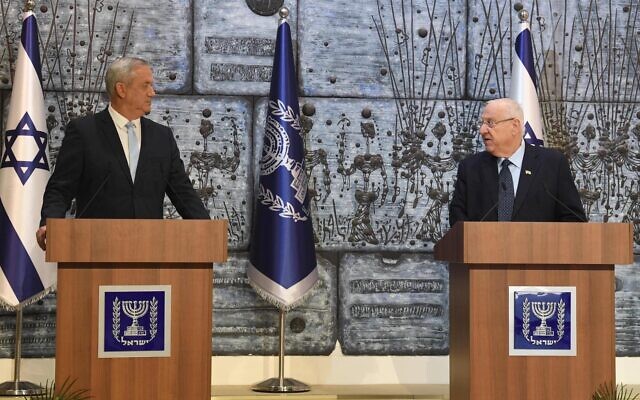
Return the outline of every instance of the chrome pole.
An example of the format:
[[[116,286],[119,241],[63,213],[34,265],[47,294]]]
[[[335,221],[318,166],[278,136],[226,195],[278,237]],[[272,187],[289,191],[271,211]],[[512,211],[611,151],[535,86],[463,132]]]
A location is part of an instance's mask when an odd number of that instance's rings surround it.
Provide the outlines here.
[[[297,380],[290,378],[284,378],[284,366],[285,344],[285,316],[286,312],[280,309],[279,357],[279,369],[278,378],[271,378],[259,383],[252,387],[252,391],[278,393],[305,392],[310,390],[309,386]]]
[[[20,379],[21,352],[22,326],[22,308],[18,308],[16,312],[16,323],[15,346],[14,369],[14,378],[15,388],[17,389],[18,383]]]
[[[279,385],[284,387],[284,360],[285,346],[284,348],[285,340],[285,312],[282,310],[280,310],[279,315],[280,316],[279,321],[279,327],[280,325],[279,334]]]
[[[22,328],[22,307],[18,307],[16,311],[15,351],[14,364],[14,380],[0,383],[0,396],[26,396],[43,394],[44,390],[42,387],[30,382],[20,381],[21,350]]]

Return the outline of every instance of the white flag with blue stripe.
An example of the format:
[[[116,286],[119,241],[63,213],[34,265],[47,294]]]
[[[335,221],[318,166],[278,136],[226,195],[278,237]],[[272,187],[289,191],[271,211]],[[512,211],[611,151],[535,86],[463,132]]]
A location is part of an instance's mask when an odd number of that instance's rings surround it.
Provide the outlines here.
[[[526,142],[531,145],[540,146],[544,146],[544,140],[543,127],[537,93],[537,82],[529,22],[525,19],[520,22],[520,29],[515,41],[515,51],[513,59],[511,80],[510,97],[518,102],[522,107],[524,114],[524,137]]]
[[[3,149],[0,167],[0,298],[8,305],[17,308],[32,302],[54,285],[56,281],[56,263],[45,263],[45,254],[38,246],[35,234],[39,226],[43,193],[50,174],[48,159],[48,142],[42,85],[37,23],[33,11],[26,11],[23,16],[21,40],[19,45],[11,99],[3,140]]]

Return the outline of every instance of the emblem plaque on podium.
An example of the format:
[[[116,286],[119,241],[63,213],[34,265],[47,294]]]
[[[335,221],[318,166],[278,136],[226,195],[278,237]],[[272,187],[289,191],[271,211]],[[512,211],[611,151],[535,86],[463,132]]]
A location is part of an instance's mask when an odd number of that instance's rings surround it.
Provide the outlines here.
[[[99,286],[98,358],[153,357],[169,357],[171,353],[171,285],[121,285],[119,286]]]
[[[509,286],[509,356],[575,356],[577,348],[576,339],[576,287],[545,286]]]

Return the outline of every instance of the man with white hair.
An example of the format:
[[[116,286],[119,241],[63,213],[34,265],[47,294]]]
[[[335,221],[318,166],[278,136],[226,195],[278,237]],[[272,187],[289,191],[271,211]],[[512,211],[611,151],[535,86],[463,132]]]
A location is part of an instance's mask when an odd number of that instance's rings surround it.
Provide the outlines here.
[[[516,101],[508,98],[503,98],[489,101],[484,109],[480,122],[480,131],[486,150],[466,158],[459,164],[454,192],[450,207],[449,221],[451,227],[458,221],[563,221],[586,222],[587,219],[566,158],[558,151],[525,144],[523,137],[524,130],[522,109]]]
[[[182,218],[205,219],[210,218],[185,171],[175,139],[170,128],[143,117],[151,111],[151,101],[155,94],[152,69],[144,59],[125,56],[114,61],[107,70],[105,83],[110,102],[108,108],[100,112],[73,120],[65,127],[65,134],[53,173],[44,193],[40,227],[36,234],[40,247],[46,249],[46,218],[64,218],[72,200],[76,198],[76,218],[134,218],[163,219],[163,205],[166,192]]]

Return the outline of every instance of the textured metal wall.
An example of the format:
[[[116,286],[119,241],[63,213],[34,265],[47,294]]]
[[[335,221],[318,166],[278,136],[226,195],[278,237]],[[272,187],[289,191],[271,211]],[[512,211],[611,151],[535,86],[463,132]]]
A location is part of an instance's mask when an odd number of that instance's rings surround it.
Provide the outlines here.
[[[486,99],[508,95],[513,31],[517,28],[517,10],[524,6],[530,13],[547,146],[557,147],[568,156],[588,214],[593,221],[631,221],[634,225],[636,251],[640,251],[638,168],[640,164],[639,47],[640,6],[619,0],[533,0],[520,3],[509,0],[236,0],[162,0],[157,2],[101,0],[84,2],[42,0],[36,7],[43,47],[43,70],[53,162],[70,118],[106,107],[102,93],[104,67],[116,57],[125,54],[148,58],[154,67],[158,93],[151,118],[173,128],[186,167],[212,217],[229,219],[230,262],[215,267],[212,353],[217,354],[277,354],[277,312],[257,297],[246,281],[254,185],[261,145],[279,5],[288,5],[298,66],[299,89],[317,250],[322,282],[308,303],[286,315],[288,354],[330,354],[339,340],[344,354],[446,354],[448,350],[448,272],[446,266],[432,260],[432,247],[448,230],[447,207],[453,188],[457,161],[482,149],[475,123]],[[636,264],[616,268],[617,351],[620,356],[640,356],[640,283]],[[55,295],[25,310],[24,353],[26,357],[52,357],[55,350]],[[20,27],[18,2],[2,0],[3,51],[0,55],[0,83],[5,110],[10,96],[11,74]],[[10,357],[13,350],[13,314],[0,312],[0,356]],[[167,202],[166,217],[176,217],[175,209]]]

